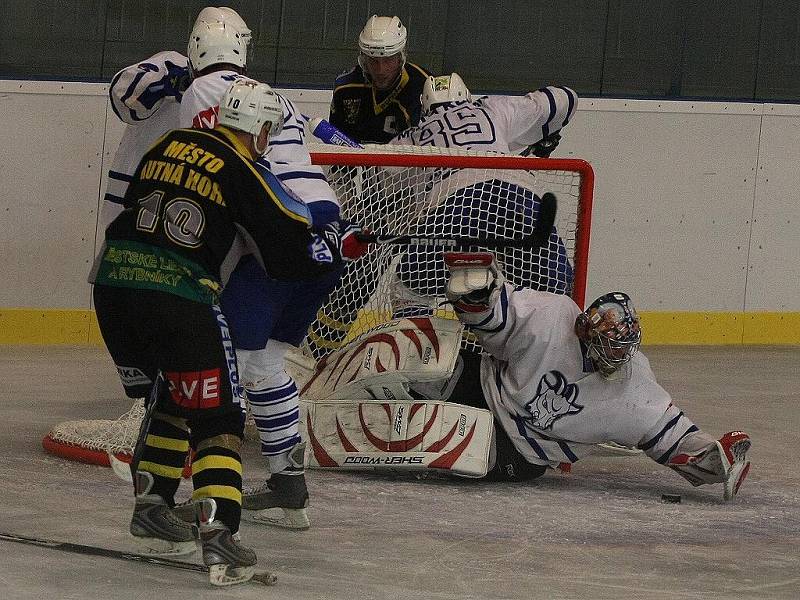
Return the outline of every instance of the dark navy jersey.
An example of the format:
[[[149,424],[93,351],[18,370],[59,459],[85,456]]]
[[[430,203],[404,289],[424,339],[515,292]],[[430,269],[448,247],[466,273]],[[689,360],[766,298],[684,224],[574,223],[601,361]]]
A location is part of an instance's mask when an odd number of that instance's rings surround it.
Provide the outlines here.
[[[211,130],[181,129],[168,132],[145,154],[126,192],[123,211],[106,229],[106,241],[95,262],[91,281],[106,285],[160,290],[199,301],[213,302],[241,256],[252,251],[270,277],[283,280],[303,280],[331,269],[313,261],[309,249],[312,238],[310,213],[306,205],[288,192],[271,172],[250,160],[246,149],[232,132],[223,127]]]
[[[430,74],[423,67],[410,63],[405,63],[398,84],[392,89],[386,92],[377,92],[371,83],[367,81],[361,68],[356,67],[336,79],[330,111],[329,122],[356,141],[362,143],[386,143],[396,135],[419,122],[421,107],[420,98],[424,84]]]

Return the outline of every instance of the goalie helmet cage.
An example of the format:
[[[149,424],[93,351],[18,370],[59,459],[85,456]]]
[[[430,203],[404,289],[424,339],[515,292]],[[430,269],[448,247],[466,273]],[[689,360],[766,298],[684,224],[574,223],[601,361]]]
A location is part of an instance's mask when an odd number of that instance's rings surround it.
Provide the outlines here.
[[[548,159],[460,151],[446,148],[372,145],[362,150],[311,144],[312,163],[322,166],[342,205],[342,216],[377,234],[456,236],[517,239],[532,233],[538,214],[538,200],[546,191],[555,193],[558,203],[554,233],[542,249],[469,247],[462,250],[492,250],[510,284],[568,294],[583,308],[585,297],[594,177],[591,166],[581,159]],[[303,352],[316,360],[395,316],[454,316],[442,303],[446,272],[441,255],[444,248],[415,246],[372,245],[366,255],[347,265],[340,283],[320,310],[304,344]],[[143,410],[139,400],[130,411],[113,421],[83,420],[58,423],[43,439],[45,450],[68,459],[108,466],[107,451],[128,461],[136,440]],[[465,338],[464,347],[476,346],[474,340]]]

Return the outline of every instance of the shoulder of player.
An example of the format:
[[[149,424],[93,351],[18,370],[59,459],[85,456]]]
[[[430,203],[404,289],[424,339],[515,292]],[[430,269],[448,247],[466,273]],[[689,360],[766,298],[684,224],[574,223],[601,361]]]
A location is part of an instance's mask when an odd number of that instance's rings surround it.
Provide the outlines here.
[[[567,295],[535,290],[527,288],[514,287],[510,287],[508,295],[509,303],[535,312],[540,315],[546,313],[553,315],[563,314],[574,319],[580,311],[573,299]]]
[[[356,84],[366,84],[361,68],[357,66],[338,75],[335,80],[334,85],[334,94],[338,88],[344,86]]]
[[[287,216],[294,220],[310,225],[312,221],[312,217],[307,205],[297,197],[286,187],[281,182],[278,178],[271,170],[267,164],[258,161],[251,164],[255,173],[259,179],[267,195],[278,209]]]
[[[235,81],[241,79],[251,79],[233,71],[216,71],[193,79],[187,91],[195,90],[204,88],[215,87],[226,87]]]
[[[171,62],[177,66],[188,67],[188,58],[180,53],[173,51],[161,51],[145,59],[131,65],[124,67],[118,71],[112,80],[116,80],[124,73],[140,72],[157,71],[166,69],[166,63]]]
[[[428,70],[414,63],[406,62],[405,67],[404,67],[412,80],[418,80],[424,83],[431,74]]]
[[[178,145],[168,155],[183,161],[184,156],[195,152],[194,148],[198,148],[205,153],[212,154],[224,162],[224,172],[229,176],[234,173],[233,178],[255,176],[256,172],[252,167],[252,161],[246,153],[245,147],[228,132],[227,134],[220,129],[207,129],[185,128],[171,131],[160,139],[153,147],[161,145],[168,148],[172,144]],[[165,154],[169,152],[165,149]]]

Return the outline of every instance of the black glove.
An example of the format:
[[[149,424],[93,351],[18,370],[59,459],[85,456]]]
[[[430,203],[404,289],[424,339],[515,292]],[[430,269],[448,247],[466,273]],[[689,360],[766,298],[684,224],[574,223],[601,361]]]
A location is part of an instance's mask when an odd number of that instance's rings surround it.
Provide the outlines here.
[[[180,102],[183,94],[191,82],[190,72],[188,66],[184,67],[179,66],[169,61],[164,61],[167,68],[167,73],[162,80],[164,87],[164,96],[173,96]]]
[[[556,132],[552,133],[530,147],[531,149],[531,153],[540,158],[548,158],[558,145],[561,139],[560,131]]]

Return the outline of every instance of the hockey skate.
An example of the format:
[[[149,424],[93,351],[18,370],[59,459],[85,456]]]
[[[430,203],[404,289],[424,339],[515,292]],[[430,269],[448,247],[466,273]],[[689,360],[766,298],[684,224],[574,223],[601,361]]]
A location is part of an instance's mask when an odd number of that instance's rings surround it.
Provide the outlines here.
[[[208,567],[210,584],[217,586],[228,586],[246,582],[255,578],[260,582],[270,585],[275,583],[276,577],[269,573],[256,571],[257,556],[253,550],[242,545],[238,534],[232,534],[229,528],[220,521],[215,519],[217,507],[215,499],[207,498],[195,503],[198,537],[204,564]]]
[[[310,521],[307,514],[309,499],[303,468],[303,459],[306,443],[299,443],[290,451],[290,467],[280,473],[273,474],[262,486],[244,490],[242,500],[242,518],[247,521],[298,530],[306,530],[310,528]]]
[[[726,502],[732,500],[738,492],[750,469],[750,462],[746,455],[751,446],[751,440],[746,433],[739,431],[734,431],[725,434],[713,444],[695,453],[679,453],[667,462],[667,466],[673,469],[695,486],[712,483],[723,483],[724,487],[723,497]]]
[[[164,556],[178,556],[194,553],[196,549],[194,534],[190,526],[175,515],[161,496],[149,493],[153,485],[153,478],[150,473],[137,470],[135,480],[136,497],[134,510],[130,525],[130,532],[145,549],[149,553]]]

